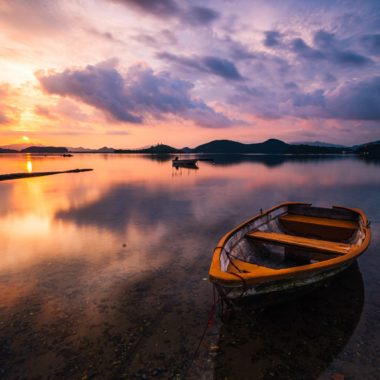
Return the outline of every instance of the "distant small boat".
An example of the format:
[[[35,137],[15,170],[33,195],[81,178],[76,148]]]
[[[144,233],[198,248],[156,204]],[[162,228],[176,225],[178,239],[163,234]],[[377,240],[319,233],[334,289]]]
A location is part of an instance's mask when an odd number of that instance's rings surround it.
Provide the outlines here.
[[[172,165],[176,167],[196,167],[197,169],[197,163],[198,159],[180,159],[177,157],[176,156],[174,160],[172,160]]]
[[[73,155],[71,154],[64,154],[61,156],[66,157],[73,157]]]
[[[265,304],[285,299],[287,295],[297,295],[321,285],[346,268],[358,258],[369,246],[371,234],[369,224],[363,212],[359,209],[334,206],[330,208],[312,207],[311,204],[289,202],[281,204],[259,214],[227,233],[219,242],[215,249],[209,273],[210,280],[216,287],[225,302],[236,302],[249,298]]]

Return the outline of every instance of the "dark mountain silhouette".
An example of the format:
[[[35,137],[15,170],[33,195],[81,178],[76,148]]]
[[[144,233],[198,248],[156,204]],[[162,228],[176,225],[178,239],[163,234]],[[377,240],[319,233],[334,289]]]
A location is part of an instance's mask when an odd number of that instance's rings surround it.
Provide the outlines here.
[[[40,146],[31,146],[27,148],[21,150],[21,153],[68,153],[68,149],[64,147],[41,146]]]
[[[182,151],[180,150],[167,145],[161,144],[157,144],[159,145],[152,146],[148,148],[139,149],[133,150],[128,150],[118,149],[113,152],[115,153],[135,153],[156,154],[168,154],[181,153]]]
[[[289,154],[335,154],[350,153],[354,153],[354,150],[350,148],[342,147],[327,147],[319,146],[299,145],[289,145],[288,149],[286,153]]]
[[[0,149],[0,153],[18,153],[18,151],[13,149],[1,148]]]
[[[105,146],[106,147],[98,148],[100,149],[95,149],[79,147],[68,147],[69,152],[74,153],[112,153],[116,150],[114,148],[110,148]]]
[[[358,154],[369,155],[373,156],[380,157],[380,141],[376,141],[374,142],[361,145],[356,148],[356,153]]]
[[[270,139],[262,143],[246,144],[229,140],[215,140],[205,144],[203,144],[193,149],[192,152],[197,153],[224,153],[228,154],[235,153],[264,153],[279,154],[286,153],[288,149],[289,145],[280,140],[274,139]]]
[[[335,144],[318,141],[304,141],[300,142],[292,142],[291,145],[302,145],[313,146],[324,147],[343,148],[348,148],[348,146],[340,144]]]
[[[298,145],[288,144],[280,140],[274,139],[270,139],[262,143],[246,144],[228,140],[215,140],[197,147],[191,151],[195,153],[214,153],[235,154],[239,153],[264,154],[339,154],[351,149],[349,148],[327,147],[320,146]]]
[[[247,144],[230,140],[215,140],[198,146],[194,148],[187,147],[180,149],[163,144],[158,144],[153,146],[136,149],[116,149],[105,147],[98,149],[75,148],[36,146],[31,146],[20,151],[9,148],[5,146],[0,148],[0,153],[57,153],[59,154],[71,152],[95,153],[132,153],[155,154],[197,153],[216,154],[266,154],[279,155],[283,154],[302,155],[308,155],[312,154],[316,155],[331,154],[354,154],[370,156],[380,156],[380,140],[350,147],[336,145],[325,143],[316,144],[311,145],[307,144],[289,144],[277,139],[270,139],[260,143]]]

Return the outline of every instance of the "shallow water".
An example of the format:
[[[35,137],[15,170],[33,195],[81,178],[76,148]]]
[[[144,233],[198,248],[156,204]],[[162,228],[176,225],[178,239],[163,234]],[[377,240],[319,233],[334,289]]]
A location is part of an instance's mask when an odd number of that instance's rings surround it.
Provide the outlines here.
[[[170,158],[132,155],[76,155],[70,158],[58,156],[0,155],[0,174],[15,172],[65,170],[80,168],[94,168],[92,172],[58,175],[0,182],[0,378],[185,378],[248,379],[252,378],[329,379],[343,374],[347,379],[377,379],[380,372],[380,279],[379,275],[380,163],[365,161],[352,157],[307,158],[255,156],[215,156],[215,164],[200,161],[198,170],[172,168]],[[328,206],[335,204],[362,208],[372,222],[372,242],[368,251],[358,260],[358,264],[337,278],[331,285],[296,301],[260,311],[245,310],[223,325],[220,321],[209,328],[196,358],[191,360],[207,322],[212,301],[212,289],[206,278],[213,248],[224,233],[257,212],[284,201],[301,201]]]

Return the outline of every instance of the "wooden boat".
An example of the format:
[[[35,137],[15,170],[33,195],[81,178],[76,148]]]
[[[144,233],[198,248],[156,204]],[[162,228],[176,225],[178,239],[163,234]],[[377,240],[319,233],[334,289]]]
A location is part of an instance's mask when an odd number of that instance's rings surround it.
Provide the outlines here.
[[[299,294],[323,284],[355,261],[368,247],[371,235],[368,220],[360,209],[334,206],[330,208],[313,207],[312,204],[288,202],[279,205],[257,215],[226,234],[219,242],[215,249],[209,273],[210,281],[214,284],[224,300],[236,302],[249,297],[265,303],[276,302],[287,295]]]
[[[173,160],[172,161],[172,165],[175,167],[185,167],[198,168],[197,163],[198,159],[180,159],[177,157]]]

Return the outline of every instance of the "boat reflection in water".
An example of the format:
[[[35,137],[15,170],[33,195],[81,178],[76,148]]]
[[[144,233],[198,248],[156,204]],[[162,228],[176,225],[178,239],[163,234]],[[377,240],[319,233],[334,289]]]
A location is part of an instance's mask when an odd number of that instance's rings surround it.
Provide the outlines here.
[[[345,346],[353,333],[362,313],[364,298],[364,289],[362,277],[356,262],[336,278],[329,287],[323,288],[295,301],[276,305],[261,311],[247,305],[230,321],[224,324],[221,330],[219,344],[220,353],[217,357],[216,370],[216,378],[233,378],[238,374],[240,378],[249,379],[251,374],[255,374],[255,378],[266,379],[274,378],[293,379],[316,379],[322,373]]]

